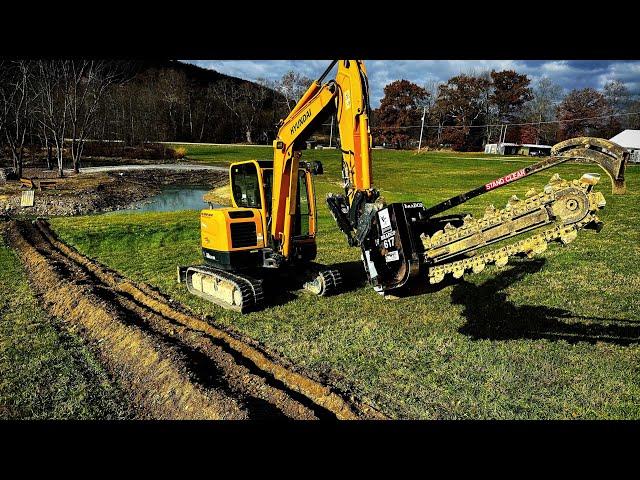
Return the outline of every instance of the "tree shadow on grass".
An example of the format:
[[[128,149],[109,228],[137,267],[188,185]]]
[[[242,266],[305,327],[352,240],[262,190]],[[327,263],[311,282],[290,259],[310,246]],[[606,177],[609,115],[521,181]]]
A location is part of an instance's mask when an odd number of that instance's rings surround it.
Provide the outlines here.
[[[462,314],[468,321],[458,330],[463,334],[475,339],[503,340],[518,339],[535,339],[564,340],[570,343],[585,342],[593,343],[606,342],[618,345],[627,345],[640,342],[640,321],[614,318],[590,317],[578,316],[565,309],[531,305],[516,305],[508,300],[508,295],[504,291],[507,287],[540,270],[545,262],[544,258],[531,260],[516,261],[507,269],[478,286],[463,280],[454,286],[451,296],[452,303],[464,306]]]

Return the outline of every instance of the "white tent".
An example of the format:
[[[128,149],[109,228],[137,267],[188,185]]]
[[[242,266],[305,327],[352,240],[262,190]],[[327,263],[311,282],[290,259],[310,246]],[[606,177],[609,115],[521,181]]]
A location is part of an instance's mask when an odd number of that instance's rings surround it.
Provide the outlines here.
[[[633,130],[627,129],[618,134],[610,139],[613,142],[628,150],[630,153],[630,162],[640,162],[640,130]]]

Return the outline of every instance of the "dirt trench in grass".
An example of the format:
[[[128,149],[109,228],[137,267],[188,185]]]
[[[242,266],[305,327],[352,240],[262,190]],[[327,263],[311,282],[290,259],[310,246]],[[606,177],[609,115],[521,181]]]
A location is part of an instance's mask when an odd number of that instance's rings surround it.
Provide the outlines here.
[[[65,319],[78,327],[82,335],[93,347],[115,380],[128,391],[139,418],[170,419],[382,419],[384,415],[353,397],[315,379],[250,340],[234,332],[219,328],[189,313],[187,309],[166,297],[148,285],[136,283],[84,256],[58,239],[44,220],[33,221],[11,221],[7,230],[8,241],[15,249],[26,267],[31,283],[50,315]]]

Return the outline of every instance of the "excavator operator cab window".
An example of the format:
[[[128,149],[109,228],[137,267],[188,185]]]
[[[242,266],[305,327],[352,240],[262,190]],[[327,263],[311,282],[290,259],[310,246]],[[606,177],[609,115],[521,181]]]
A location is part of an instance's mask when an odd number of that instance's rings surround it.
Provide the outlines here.
[[[293,226],[293,236],[308,236],[310,232],[309,227],[309,218],[312,213],[311,211],[309,199],[309,192],[307,184],[305,171],[301,170],[299,172],[299,180],[297,192],[297,206],[294,225]]]
[[[255,208],[261,208],[262,206],[260,191],[260,184],[258,172],[255,164],[250,163],[233,166],[231,178],[232,184],[232,190],[235,202],[238,207]]]
[[[266,211],[267,216],[270,215],[270,211],[272,202],[272,195],[273,173],[273,169],[262,169],[263,182],[264,188]]]

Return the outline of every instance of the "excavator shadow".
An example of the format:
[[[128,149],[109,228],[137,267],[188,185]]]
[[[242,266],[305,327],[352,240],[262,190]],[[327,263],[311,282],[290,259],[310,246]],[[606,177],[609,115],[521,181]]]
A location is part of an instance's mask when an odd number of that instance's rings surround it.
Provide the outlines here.
[[[292,280],[293,275],[285,269],[281,270],[265,271],[262,275],[256,276],[263,280],[264,299],[264,304],[261,310],[271,307],[284,305],[298,298],[299,294],[294,287]]]
[[[296,299],[299,295],[312,294],[304,291],[304,283],[309,280],[320,271],[334,269],[340,272],[343,282],[339,294],[345,293],[366,286],[366,276],[360,261],[324,265],[313,262],[305,267],[276,270],[265,270],[259,276],[263,281],[263,288],[265,292],[265,308],[286,304]]]
[[[342,278],[342,288],[340,289],[340,293],[349,292],[367,286],[367,281],[366,274],[361,261],[352,261],[350,262],[342,262],[328,265],[324,265],[313,263],[311,265],[314,270],[338,270]]]
[[[454,286],[451,296],[453,304],[464,306],[462,314],[468,321],[458,330],[463,334],[475,339],[503,340],[520,339],[545,339],[554,341],[563,340],[569,343],[586,342],[590,343],[605,342],[624,346],[640,342],[640,321],[626,319],[579,316],[566,309],[531,305],[516,305],[509,300],[505,289],[528,275],[538,272],[546,264],[544,259],[514,261],[513,265],[480,285],[476,285],[462,280]]]
[[[508,267],[480,285],[469,283],[463,279],[457,280],[450,275],[437,285],[430,285],[426,282],[398,292],[397,297],[424,295],[452,287],[451,298],[452,304],[464,306],[462,313],[467,321],[458,331],[474,339],[502,340],[531,339],[563,340],[569,343],[586,342],[590,343],[603,342],[624,346],[640,342],[640,320],[581,316],[565,309],[533,305],[515,305],[504,290],[511,285],[541,270],[545,263],[546,259],[514,259]],[[304,294],[302,288],[304,276],[287,269],[283,271],[274,271],[264,277],[264,285],[267,301],[267,307],[286,304]],[[366,275],[359,260],[328,265],[310,264],[311,271],[331,269],[339,270],[343,278],[341,293],[352,291],[366,286]]]

